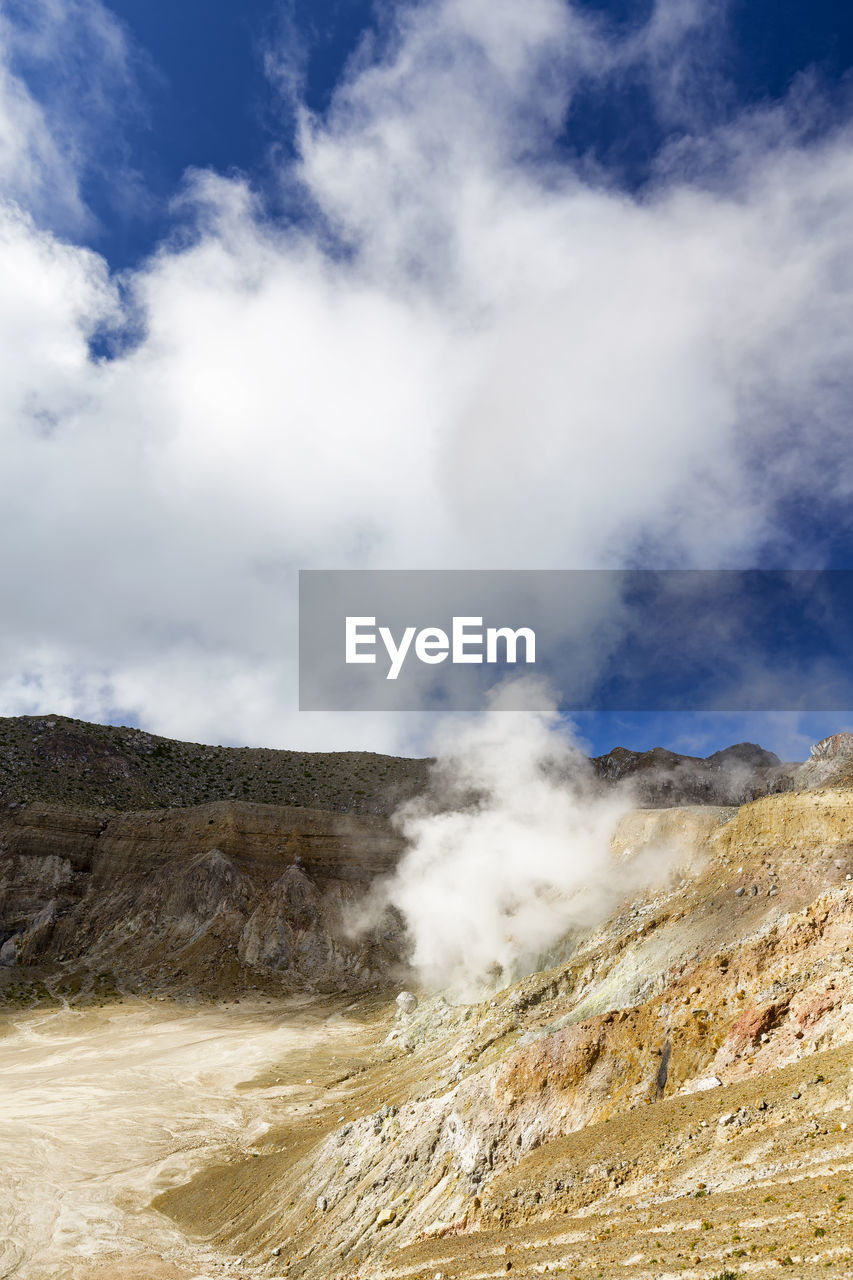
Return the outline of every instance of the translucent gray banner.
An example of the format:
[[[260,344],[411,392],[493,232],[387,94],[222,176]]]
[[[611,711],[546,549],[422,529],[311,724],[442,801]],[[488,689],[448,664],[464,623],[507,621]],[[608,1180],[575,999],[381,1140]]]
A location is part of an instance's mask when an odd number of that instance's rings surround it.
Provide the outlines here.
[[[536,677],[519,683],[517,705],[540,706],[554,693],[565,711],[837,711],[853,709],[853,576],[849,571],[311,571],[300,572],[299,667],[300,710],[476,710],[483,706],[491,689],[513,677]]]

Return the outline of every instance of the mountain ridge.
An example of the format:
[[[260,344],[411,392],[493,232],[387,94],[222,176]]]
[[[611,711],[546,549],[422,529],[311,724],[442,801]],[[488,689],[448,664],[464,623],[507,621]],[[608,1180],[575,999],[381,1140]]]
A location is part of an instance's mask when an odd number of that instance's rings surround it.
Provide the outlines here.
[[[361,814],[391,815],[401,804],[428,788],[431,759],[355,751],[321,752],[201,744],[161,736],[134,727],[97,724],[57,715],[0,717],[0,806],[38,801],[72,806],[134,811],[152,808],[186,807],[225,799]],[[605,784],[635,778],[637,803],[653,807],[682,803],[734,804],[792,787],[796,768],[754,744],[741,743],[703,758],[674,753],[660,746],[641,752],[619,747],[590,760],[592,771]]]

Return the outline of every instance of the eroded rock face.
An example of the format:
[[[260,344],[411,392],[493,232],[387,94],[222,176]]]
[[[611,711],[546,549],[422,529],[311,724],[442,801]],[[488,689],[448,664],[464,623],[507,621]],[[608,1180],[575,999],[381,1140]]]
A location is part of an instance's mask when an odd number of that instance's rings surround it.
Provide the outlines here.
[[[848,780],[853,776],[853,734],[845,731],[830,736],[813,745],[808,761],[798,767],[794,774],[794,785],[800,788],[809,788],[834,784]]]
[[[106,817],[40,804],[0,812],[0,961],[5,965],[74,965],[113,972],[119,980],[161,983],[172,989],[211,992],[267,978],[285,986],[361,988],[387,976],[399,961],[400,921],[385,920],[381,929],[351,939],[343,925],[344,913],[365,894],[375,877],[391,870],[402,843],[384,820],[264,805],[219,802],[187,809],[116,814]]]
[[[275,882],[254,909],[242,929],[238,944],[238,956],[248,966],[283,972],[305,973],[327,978],[336,971],[348,969],[346,959],[338,947],[336,937],[340,929],[330,902],[320,893],[302,867],[293,865]]]

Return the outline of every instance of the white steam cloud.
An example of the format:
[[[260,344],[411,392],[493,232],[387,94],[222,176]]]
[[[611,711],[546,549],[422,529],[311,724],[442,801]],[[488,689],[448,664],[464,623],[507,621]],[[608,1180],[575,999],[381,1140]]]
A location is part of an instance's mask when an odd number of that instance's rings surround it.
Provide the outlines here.
[[[572,929],[594,925],[611,909],[627,885],[614,886],[614,861],[610,845],[615,828],[632,803],[627,792],[604,791],[593,777],[588,761],[561,724],[555,707],[541,711],[517,710],[524,681],[513,681],[494,691],[489,711],[461,726],[449,721],[440,734],[430,794],[405,805],[394,820],[411,845],[392,880],[384,888],[384,898],[402,912],[410,936],[412,965],[424,986],[468,993],[485,985],[502,986],[536,967],[537,959]]]

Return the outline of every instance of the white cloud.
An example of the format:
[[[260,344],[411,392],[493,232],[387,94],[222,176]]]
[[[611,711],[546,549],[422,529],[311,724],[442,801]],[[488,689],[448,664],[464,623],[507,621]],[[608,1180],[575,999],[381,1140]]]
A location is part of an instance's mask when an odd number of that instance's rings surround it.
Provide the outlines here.
[[[681,146],[656,187],[635,198],[554,160],[549,146],[578,85],[641,67],[668,97],[680,92],[661,62],[662,49],[688,58],[698,19],[695,7],[661,3],[646,33],[613,34],[557,0],[436,2],[407,8],[378,65],[361,59],[323,120],[304,118],[299,178],[318,216],[314,227],[270,223],[245,183],[205,172],[190,179],[182,213],[197,231],[190,246],[167,245],[128,281],[146,330],[138,346],[105,365],[88,359],[87,338],[116,317],[117,296],[100,258],[60,241],[7,202],[2,218],[0,320],[0,527],[7,552],[0,564],[0,690],[6,710],[63,709],[94,717],[118,706],[165,733],[293,745],[394,746],[412,727],[401,718],[298,717],[295,711],[295,570],[300,567],[592,567],[630,562],[709,566],[751,564],[785,495],[847,494],[851,474],[835,461],[848,428],[850,377],[844,339],[852,318],[853,140],[847,128],[809,145],[780,111],[745,117]],[[16,174],[36,163],[41,187],[76,190],[46,133],[48,119],[6,67],[0,122]],[[5,188],[20,205],[29,190],[23,177]]]

